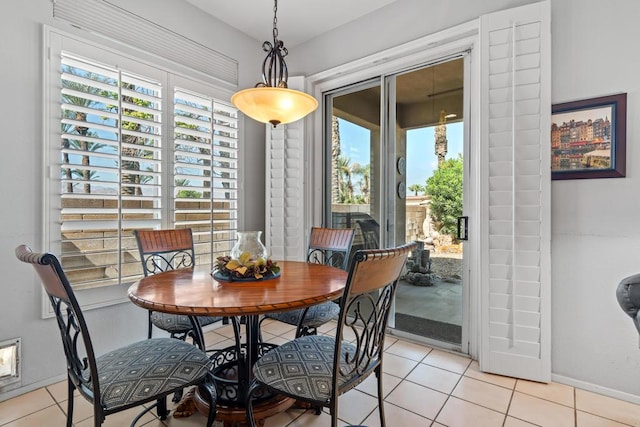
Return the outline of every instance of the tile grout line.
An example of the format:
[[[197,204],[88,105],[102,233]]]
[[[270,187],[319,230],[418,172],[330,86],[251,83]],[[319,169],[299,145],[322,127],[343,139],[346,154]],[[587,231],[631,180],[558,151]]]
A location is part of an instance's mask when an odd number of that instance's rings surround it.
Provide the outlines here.
[[[578,419],[577,408],[577,394],[576,389],[577,388],[573,387],[573,397],[574,417],[574,427],[578,427],[578,422],[577,417]]]
[[[47,392],[54,402],[54,403],[63,414],[66,420],[67,416],[67,415],[64,409],[61,404],[64,402],[67,402],[68,398],[62,402],[58,402],[53,395],[49,389],[48,386],[44,386],[46,392]],[[68,383],[66,385],[67,389],[68,387]],[[64,382],[68,382],[68,379],[67,380]]]
[[[508,404],[505,411],[503,423],[503,427],[506,425],[507,420],[509,416],[509,412],[513,399],[515,393],[515,389],[517,384],[517,380],[513,383],[513,387],[511,388],[511,392]]]
[[[450,393],[447,394],[447,397],[442,405],[434,417],[432,424],[435,423],[438,417],[442,412],[442,411],[447,404],[449,400],[450,400],[455,389],[461,381],[464,376],[464,374],[471,364],[471,362],[470,362],[466,369],[461,373],[458,375],[460,375]]]

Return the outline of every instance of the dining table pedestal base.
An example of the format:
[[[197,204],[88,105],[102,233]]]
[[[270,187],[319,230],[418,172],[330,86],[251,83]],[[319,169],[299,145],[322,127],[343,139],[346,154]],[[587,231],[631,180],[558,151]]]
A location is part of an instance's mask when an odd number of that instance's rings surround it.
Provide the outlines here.
[[[267,400],[254,404],[253,411],[257,426],[263,427],[266,418],[285,411],[295,403],[295,399],[280,395],[275,395]],[[223,427],[248,427],[245,408],[241,407],[217,405],[217,412],[216,421],[223,421]],[[195,404],[198,411],[206,416],[209,412],[209,407],[208,403],[204,397],[200,395],[199,390],[196,388],[194,399]]]

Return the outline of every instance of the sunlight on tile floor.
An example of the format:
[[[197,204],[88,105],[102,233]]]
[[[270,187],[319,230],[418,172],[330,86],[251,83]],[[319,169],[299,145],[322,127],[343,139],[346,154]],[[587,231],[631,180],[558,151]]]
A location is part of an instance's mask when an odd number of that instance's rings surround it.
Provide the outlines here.
[[[468,358],[387,335],[383,382],[384,386],[386,423],[389,427],[419,426],[480,427],[525,427],[530,426],[569,427],[640,426],[640,406],[557,383],[543,384],[483,373],[478,370],[478,364]],[[0,403],[0,427],[65,427],[66,395],[66,382],[60,382]],[[373,375],[355,389],[342,396],[339,401],[340,426],[355,425],[379,427],[376,380]],[[330,425],[330,417],[326,411],[317,417],[311,410],[291,409],[266,420],[265,427],[318,427]],[[137,425],[149,427],[192,427],[205,425],[204,415],[196,414],[187,418],[172,418],[162,421],[147,413]],[[279,344],[293,338],[294,329],[272,320],[263,327],[263,339]],[[212,325],[204,335],[208,346],[217,347],[227,345],[232,334],[230,326]],[[78,396],[75,401],[74,426],[88,427],[93,425],[92,407]],[[140,409],[134,409],[109,416],[103,426],[110,427],[128,425]],[[330,333],[335,324],[322,326],[320,333]]]

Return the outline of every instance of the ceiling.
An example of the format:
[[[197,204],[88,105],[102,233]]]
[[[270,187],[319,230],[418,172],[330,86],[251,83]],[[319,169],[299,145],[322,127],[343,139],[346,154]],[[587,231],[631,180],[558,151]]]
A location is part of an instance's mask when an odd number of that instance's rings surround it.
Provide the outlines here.
[[[395,87],[396,122],[399,128],[406,129],[413,129],[437,125],[443,118],[449,123],[464,120],[463,112],[464,61],[461,57],[452,60],[421,68],[397,75]],[[332,102],[334,115],[369,129],[373,129],[380,125],[380,99],[381,95],[380,84],[365,89],[333,97]]]
[[[462,120],[463,60],[454,60],[412,71],[398,77],[396,99],[399,110],[399,119],[403,128],[413,128],[438,124],[441,110],[457,114],[451,121]],[[278,0],[277,23],[279,38],[289,48],[301,44],[399,0]],[[184,0],[206,13],[248,35],[260,44],[264,41],[272,39],[273,14],[274,0]],[[370,105],[377,105],[375,100],[370,99],[365,103],[365,98],[372,97],[379,101],[379,87],[368,90],[360,91],[336,101],[336,107],[355,120],[366,121],[366,114],[355,106]],[[379,123],[379,118],[371,116],[372,123]]]
[[[398,0],[279,0],[277,15],[279,37],[288,48],[301,44]],[[262,43],[263,41],[272,39],[273,16],[273,0],[184,0],[191,4]]]

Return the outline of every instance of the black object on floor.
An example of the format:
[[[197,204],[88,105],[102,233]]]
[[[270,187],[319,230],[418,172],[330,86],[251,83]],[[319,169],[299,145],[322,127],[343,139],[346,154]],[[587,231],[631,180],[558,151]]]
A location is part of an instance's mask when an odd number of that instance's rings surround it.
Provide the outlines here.
[[[395,313],[395,329],[417,335],[445,342],[457,344],[461,344],[461,326],[405,314],[399,313]]]

